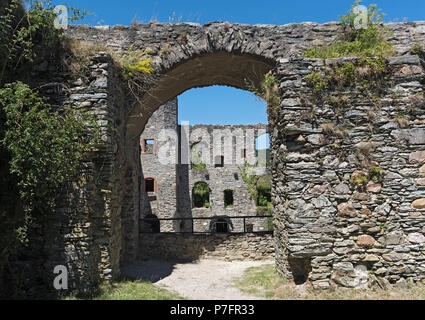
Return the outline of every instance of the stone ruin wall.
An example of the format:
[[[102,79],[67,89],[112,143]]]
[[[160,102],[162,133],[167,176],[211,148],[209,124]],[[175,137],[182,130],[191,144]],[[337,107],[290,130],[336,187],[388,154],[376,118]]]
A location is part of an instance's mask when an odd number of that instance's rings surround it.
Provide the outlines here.
[[[300,112],[311,113],[311,101],[315,101],[311,90],[303,85],[303,76],[315,70],[321,72],[331,65],[348,63],[349,59],[311,60],[299,60],[280,65],[278,72],[283,99],[279,120],[272,136],[275,188],[274,197],[278,272],[288,276],[287,269],[291,270],[291,276],[299,281],[309,280],[315,288],[326,289],[333,285],[351,288],[366,288],[372,281],[384,287],[389,283],[405,283],[406,279],[424,281],[425,237],[423,162],[425,135],[425,107],[422,94],[424,77],[423,66],[418,56],[405,56],[389,59],[389,75],[379,101],[380,107],[373,110],[373,102],[357,88],[350,88],[343,93],[349,95],[350,108],[346,110],[340,123],[351,127],[344,137],[336,137],[324,131],[320,124],[327,123],[337,123],[338,114],[327,98],[324,102],[314,105],[317,117],[305,116],[300,119]],[[362,191],[350,182],[350,178],[373,165],[383,169],[382,181],[378,183],[369,182]],[[401,124],[397,119],[397,114],[412,111],[411,121]],[[370,149],[363,153],[358,151],[366,146]],[[365,169],[364,161],[370,163]]]
[[[409,56],[408,52],[415,43],[425,44],[425,22],[389,24],[394,35],[391,39],[400,58],[390,60],[390,78],[380,99],[383,103],[372,124],[367,115],[371,102],[353,87],[351,108],[344,116],[344,123],[351,123],[353,128],[338,144],[339,148],[332,147],[333,138],[321,129],[321,124],[336,120],[335,109],[326,103],[315,106],[316,118],[304,117],[311,111],[312,91],[303,78],[313,70],[322,71],[328,64],[347,63],[348,59],[326,60],[301,58],[302,51],[314,44],[332,42],[341,31],[336,22],[322,25],[311,23],[271,26],[225,25],[221,22],[201,26],[194,24],[160,24],[93,28],[71,27],[68,36],[94,43],[104,43],[109,50],[121,51],[134,43],[136,47],[151,48],[156,56],[155,64],[165,71],[180,63],[219,51],[257,55],[277,62],[273,72],[278,78],[282,101],[276,121],[270,128],[272,153],[273,195],[275,226],[276,266],[281,275],[301,282],[308,280],[317,288],[326,289],[333,285],[344,287],[364,287],[368,281],[402,283],[407,279],[424,281],[425,242],[424,231],[425,194],[423,176],[425,141],[424,109],[423,98],[415,104],[415,117],[403,128],[394,118],[400,110],[406,111],[413,102],[411,98],[422,92],[424,76],[422,63],[417,56]],[[120,266],[136,258],[139,244],[139,190],[141,174],[136,164],[140,159],[139,141],[126,134],[131,105],[109,54],[92,54],[86,77],[73,81],[59,70],[50,82],[65,82],[67,86],[61,103],[90,110],[99,117],[103,142],[85,165],[79,179],[71,186],[58,211],[58,220],[45,222],[41,252],[52,261],[69,266],[72,286],[90,288],[103,278],[109,279],[120,275]],[[382,182],[359,192],[348,182],[351,175],[359,169],[358,146],[365,141],[373,143],[370,159],[385,170]],[[170,45],[172,54],[161,58],[159,50]],[[177,41],[182,33],[188,36],[184,46]],[[41,263],[47,274],[51,273],[50,263]],[[51,96],[59,96],[58,92],[52,89]]]
[[[144,260],[161,260],[163,259],[173,261],[192,262],[201,259],[209,259],[229,261],[262,261],[274,259],[274,242],[273,235],[269,234],[247,234],[243,235],[221,234],[212,235],[188,234],[146,234],[140,236],[140,242],[139,259]]]

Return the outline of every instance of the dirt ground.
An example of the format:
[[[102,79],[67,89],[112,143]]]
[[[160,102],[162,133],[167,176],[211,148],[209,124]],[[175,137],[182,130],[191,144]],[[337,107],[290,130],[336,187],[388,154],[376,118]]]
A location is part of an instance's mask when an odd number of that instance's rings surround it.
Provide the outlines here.
[[[188,299],[193,300],[258,300],[259,298],[245,294],[235,287],[233,280],[241,277],[246,269],[274,263],[273,261],[240,261],[228,262],[208,259],[192,263],[177,263],[161,261],[140,261],[122,270],[124,275],[133,278],[147,280],[152,282],[156,285],[175,292]]]

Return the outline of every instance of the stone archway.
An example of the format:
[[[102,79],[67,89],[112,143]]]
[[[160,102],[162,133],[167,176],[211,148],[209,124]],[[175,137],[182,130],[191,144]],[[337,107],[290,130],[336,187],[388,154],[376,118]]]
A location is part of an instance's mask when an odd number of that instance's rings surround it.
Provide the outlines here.
[[[193,88],[204,87],[215,85],[224,85],[247,90],[247,82],[252,85],[259,86],[266,73],[276,67],[277,62],[271,59],[255,55],[244,54],[221,51],[190,57],[186,61],[177,63],[162,74],[151,89],[148,90],[139,100],[132,110],[128,118],[126,137],[131,139],[136,138],[140,135],[143,130],[144,126],[154,111],[166,102],[186,91]]]
[[[346,92],[352,100],[346,113],[342,114],[335,105],[342,91],[332,86],[319,99],[305,77],[313,72],[325,74],[327,70],[341,66],[356,59],[304,59],[302,53],[316,41],[325,46],[333,42],[343,30],[337,23],[318,24],[307,23],[278,26],[228,24],[216,22],[202,26],[195,24],[157,24],[90,28],[82,26],[69,28],[68,36],[106,45],[109,50],[121,52],[134,44],[136,48],[153,50],[153,62],[158,73],[158,81],[140,98],[140,105],[129,108],[128,97],[117,97],[117,89],[121,84],[106,53],[93,54],[88,82],[73,84],[71,99],[76,107],[92,106],[106,124],[102,127],[104,147],[98,154],[102,162],[94,170],[99,170],[102,186],[96,189],[101,196],[92,209],[103,228],[101,236],[95,233],[92,252],[101,252],[102,264],[92,273],[119,274],[120,261],[134,258],[137,247],[139,180],[137,139],[150,116],[164,102],[191,88],[219,84],[245,89],[245,77],[258,84],[264,74],[271,70],[276,75],[282,102],[274,112],[270,129],[275,237],[277,269],[282,276],[295,277],[301,282],[307,279],[317,288],[327,289],[332,283],[346,287],[357,286],[365,269],[380,272],[380,276],[393,282],[410,277],[416,280],[425,279],[425,274],[413,255],[394,251],[395,245],[406,244],[415,251],[416,245],[424,246],[425,232],[417,222],[423,218],[425,197],[423,175],[423,151],[425,147],[423,95],[424,71],[419,57],[407,54],[415,42],[425,41],[424,22],[387,25],[395,34],[391,39],[399,56],[388,60],[388,82],[382,83],[380,104],[391,103],[391,108],[384,107],[374,114],[376,121],[370,119],[370,98],[356,85]],[[382,173],[382,184],[369,185],[368,190],[357,190],[350,184],[351,176],[367,176],[371,172],[359,172],[360,158],[366,156],[358,152],[366,142],[373,142],[374,151],[368,154]],[[416,106],[407,126],[402,128],[395,120],[398,110],[406,112],[406,103]],[[394,263],[406,264],[411,272],[390,267]],[[404,99],[395,99],[391,94],[400,90]],[[93,254],[81,258],[91,261]],[[351,129],[348,133],[343,131],[346,125]]]
[[[247,90],[249,85],[259,86],[268,72],[275,70],[278,61],[253,54],[241,53],[237,51],[233,53],[219,50],[189,57],[184,61],[178,61],[168,68],[157,66],[157,70],[162,70],[154,84],[138,100],[131,110],[125,122],[125,147],[126,167],[134,177],[130,179],[134,184],[129,190],[137,190],[137,178],[140,174],[139,145],[140,136],[146,124],[153,113],[166,102],[186,91],[193,88],[217,85],[224,85]],[[122,256],[127,261],[133,260],[137,255],[138,242],[137,238],[138,230],[137,225],[139,214],[138,209],[139,192],[132,192],[125,197],[134,205],[127,206],[128,210],[123,209],[122,215],[124,220],[133,222],[127,224],[128,228],[123,230],[124,238],[123,246],[124,252]]]

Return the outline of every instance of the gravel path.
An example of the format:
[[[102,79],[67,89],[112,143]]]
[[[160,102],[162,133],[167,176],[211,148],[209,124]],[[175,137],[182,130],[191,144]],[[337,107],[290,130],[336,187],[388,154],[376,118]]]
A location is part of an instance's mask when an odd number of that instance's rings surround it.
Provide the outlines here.
[[[142,261],[123,269],[123,273],[130,277],[152,281],[156,285],[174,291],[190,300],[258,300],[259,298],[247,295],[243,293],[233,285],[233,280],[242,276],[246,269],[263,265],[274,264],[273,260],[260,262],[256,261],[247,262],[241,261],[228,262],[208,259],[192,263],[177,263],[158,261]]]

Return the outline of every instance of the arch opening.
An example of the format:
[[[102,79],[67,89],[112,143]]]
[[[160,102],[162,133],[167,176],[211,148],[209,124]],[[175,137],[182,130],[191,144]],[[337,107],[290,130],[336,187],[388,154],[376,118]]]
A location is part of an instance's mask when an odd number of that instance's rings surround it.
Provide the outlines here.
[[[138,139],[150,117],[162,105],[186,91],[191,89],[219,85],[228,86],[244,90],[248,90],[252,87],[258,88],[263,80],[265,74],[272,70],[276,65],[275,61],[259,56],[250,54],[232,53],[220,51],[218,52],[201,55],[192,58],[175,64],[172,68],[168,69],[144,95],[138,99],[138,103],[134,105],[128,118],[127,127],[127,138],[134,139]]]
[[[144,168],[140,159],[141,155],[146,162],[152,164],[161,149],[161,141],[149,132],[141,139],[142,133],[145,134],[146,124],[155,112],[155,117],[162,117],[161,106],[167,106],[168,110],[173,109],[172,103],[177,103],[176,97],[190,89],[221,85],[249,91],[250,86],[258,88],[263,80],[265,75],[276,66],[275,62],[256,55],[224,52],[223,51],[196,56],[175,64],[172,68],[165,70],[152,87],[140,97],[127,116],[125,124],[125,158],[128,175],[137,176],[154,176],[157,172],[149,173],[143,172]],[[193,218],[194,208],[209,208],[213,205],[220,209],[219,216],[227,214],[234,208],[240,215],[250,211],[237,206],[248,205],[248,201],[242,202],[237,199],[230,199],[225,206],[223,194],[223,190],[214,189],[213,194],[210,185],[204,182],[204,192],[197,195],[193,184],[182,183],[178,178],[185,175],[182,171],[191,169],[191,164],[180,166],[180,155],[178,151],[176,155],[176,164],[172,164],[162,166],[161,170],[166,171],[168,182],[160,174],[156,176],[157,185],[155,185],[156,201],[150,201],[151,211],[161,219],[165,218],[188,219]],[[160,228],[162,232],[172,232],[176,230],[184,233],[208,231],[208,222],[196,223],[189,220],[178,220],[174,221],[161,221]],[[136,186],[131,196],[133,205],[129,204],[124,210],[125,219],[132,221],[144,216],[143,196],[138,193]],[[241,232],[244,228],[241,220],[225,219],[209,229],[215,233]],[[131,261],[133,256],[138,256],[138,247],[137,238],[129,235],[126,240],[124,255],[129,257],[126,261]],[[171,211],[163,207],[158,200],[165,194],[171,194],[175,192],[178,196],[176,209]],[[231,175],[231,184],[243,183],[239,170],[235,170]],[[210,173],[198,170],[200,180],[210,179]],[[217,163],[226,165],[226,161],[231,158],[226,157]],[[188,207],[182,215],[179,210],[183,205]],[[134,229],[129,230],[128,234],[133,234]],[[177,144],[182,138],[177,136]],[[239,193],[234,193],[234,197],[239,197]],[[167,205],[172,205],[171,201],[167,201]],[[211,179],[215,179],[215,175],[211,175]],[[203,210],[197,210],[201,215]],[[245,157],[249,156],[245,150]],[[180,169],[176,170],[177,163]]]
[[[209,208],[210,206],[210,194],[211,190],[208,184],[204,182],[199,182],[197,183],[196,183],[192,190],[193,207],[196,208]]]

